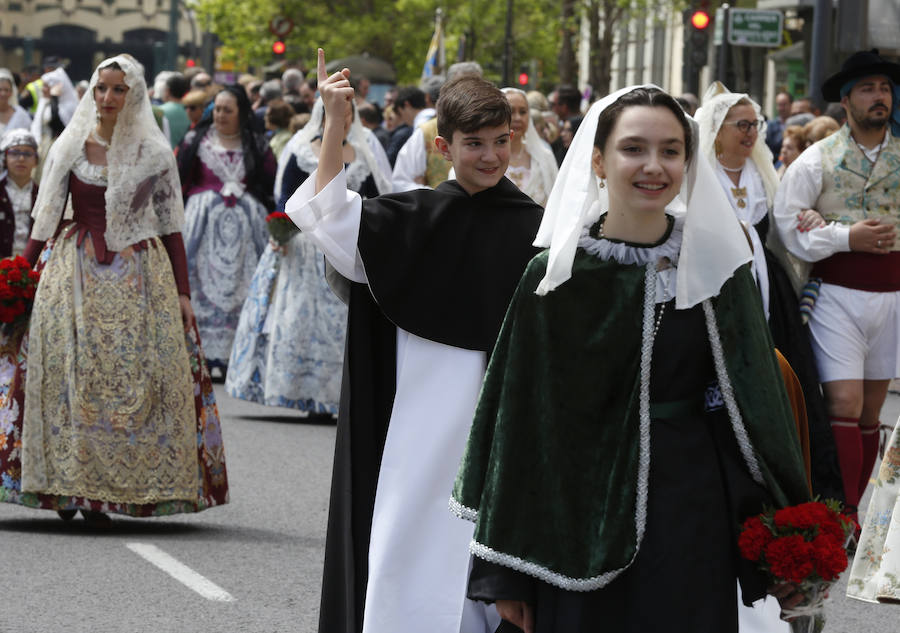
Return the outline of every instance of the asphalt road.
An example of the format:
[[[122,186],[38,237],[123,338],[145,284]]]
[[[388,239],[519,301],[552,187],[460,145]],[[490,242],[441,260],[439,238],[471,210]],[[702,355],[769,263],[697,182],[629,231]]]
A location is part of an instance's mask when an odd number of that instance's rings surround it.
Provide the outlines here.
[[[310,423],[291,410],[262,407],[230,399],[218,385],[216,391],[223,423],[231,503],[196,514],[146,519],[115,517],[110,530],[90,531],[79,518],[65,524],[53,513],[0,503],[0,630],[4,633],[255,633],[312,632],[316,629],[335,426]],[[128,548],[135,544],[155,546],[230,595],[231,601],[207,599]]]
[[[79,518],[65,524],[54,514],[0,503],[0,633],[315,633],[316,627],[335,426],[311,422],[288,410],[262,407],[231,399],[218,387],[217,395],[224,428],[232,503],[197,514],[151,519],[114,518],[111,529],[92,532]],[[872,605],[845,598],[843,580],[832,590],[826,631],[833,633],[900,633],[900,606]],[[882,419],[893,422],[900,414],[900,395],[890,394]],[[162,564],[169,572],[158,567],[142,554]],[[698,591],[698,608],[702,608],[702,596]],[[187,585],[172,576],[181,574]]]

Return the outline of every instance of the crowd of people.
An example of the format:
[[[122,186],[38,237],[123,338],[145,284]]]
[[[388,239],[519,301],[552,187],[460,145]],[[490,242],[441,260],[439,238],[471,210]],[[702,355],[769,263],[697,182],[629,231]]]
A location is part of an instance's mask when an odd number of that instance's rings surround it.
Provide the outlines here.
[[[79,511],[95,526],[109,526],[109,513],[142,516],[198,511],[229,502],[224,450],[213,379],[234,397],[338,420],[320,621],[321,633],[375,633],[401,630],[587,632],[600,620],[621,631],[784,631],[780,615],[808,597],[792,583],[771,586],[736,555],[738,525],[765,506],[786,507],[819,496],[838,499],[853,519],[878,456],[880,415],[890,380],[900,374],[900,215],[900,67],[872,51],[855,53],[820,89],[831,106],[819,117],[810,100],[779,93],[771,120],[754,99],[715,81],[701,97],[674,97],[655,86],[632,86],[594,100],[565,84],[546,94],[494,86],[475,61],[450,65],[445,75],[389,90],[382,104],[366,100],[369,83],[345,69],[328,75],[321,49],[314,78],[295,67],[265,81],[249,75],[222,86],[203,70],[160,73],[148,87],[144,68],[127,53],[102,61],[86,85],[73,84],[59,60],[46,60],[42,73],[0,71],[0,257],[23,257],[37,283],[30,314],[0,328],[0,501],[56,511],[66,521]],[[849,595],[871,601],[900,599],[893,513],[900,493],[900,432],[890,439],[851,573]],[[285,218],[293,224],[283,237],[270,230]],[[706,608],[696,607],[696,587],[705,587]]]

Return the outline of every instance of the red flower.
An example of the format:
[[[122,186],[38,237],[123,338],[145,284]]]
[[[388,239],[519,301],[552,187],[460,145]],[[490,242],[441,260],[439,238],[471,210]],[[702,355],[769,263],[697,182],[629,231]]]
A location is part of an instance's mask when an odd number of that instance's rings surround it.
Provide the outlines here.
[[[813,556],[816,572],[823,580],[830,581],[834,580],[846,569],[848,562],[845,550],[842,546],[840,538],[836,539],[832,535],[821,534],[812,541]]]
[[[28,275],[29,279],[36,283],[39,281],[40,276],[40,272],[35,270],[29,270]]]
[[[13,264],[17,267],[23,269],[30,269],[31,267],[27,259],[20,255],[17,255],[13,260]]]
[[[289,217],[286,213],[282,212],[271,212],[266,218],[266,222],[270,222],[274,220],[284,220],[291,221]]]
[[[7,270],[16,267],[12,259],[7,258],[0,260],[0,270]]]
[[[0,301],[14,299],[15,295],[14,291],[4,279],[0,278]]]
[[[742,532],[739,536],[738,543],[741,554],[744,558],[753,561],[759,561],[765,548],[774,538],[771,532],[762,522],[758,516],[748,518],[744,523]]]
[[[798,584],[804,581],[814,570],[812,545],[806,541],[801,535],[794,534],[777,538],[765,547],[765,558],[773,575],[777,578]]]
[[[7,273],[7,279],[11,282],[21,282],[22,278],[22,270],[18,268],[11,268]]]
[[[781,509],[776,512],[774,517],[775,527],[780,528],[792,527],[799,529],[807,529],[822,525],[836,520],[836,516],[825,504],[817,502],[811,502]]]

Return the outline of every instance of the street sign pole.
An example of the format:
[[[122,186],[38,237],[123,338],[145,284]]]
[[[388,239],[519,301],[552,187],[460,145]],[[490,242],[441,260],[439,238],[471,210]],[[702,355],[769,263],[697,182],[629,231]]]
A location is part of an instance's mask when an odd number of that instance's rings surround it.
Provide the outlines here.
[[[716,27],[717,31],[721,28],[722,39],[718,50],[717,67],[717,79],[722,83],[727,85],[727,77],[729,26],[729,14],[730,6],[725,2],[716,13],[717,23]]]
[[[816,0],[814,9],[813,30],[809,82],[809,95],[817,106],[824,111],[825,103],[821,93],[821,87],[824,81],[827,63],[826,58],[829,47],[830,36],[831,4],[830,0]]]

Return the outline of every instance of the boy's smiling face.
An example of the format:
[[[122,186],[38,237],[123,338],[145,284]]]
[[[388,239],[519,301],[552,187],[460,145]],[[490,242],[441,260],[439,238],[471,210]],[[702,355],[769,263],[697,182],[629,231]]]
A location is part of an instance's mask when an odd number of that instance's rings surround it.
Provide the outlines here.
[[[440,136],[436,137],[435,144],[442,155],[453,163],[456,179],[460,186],[471,195],[495,186],[504,175],[508,165],[510,150],[510,127],[508,123],[497,127],[484,127],[472,132],[464,132],[458,129],[453,132],[451,142]]]

